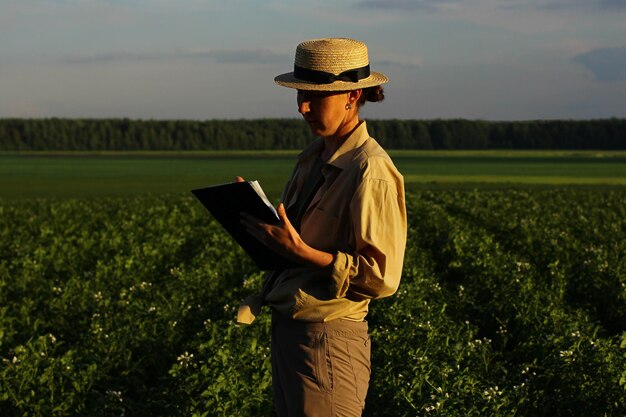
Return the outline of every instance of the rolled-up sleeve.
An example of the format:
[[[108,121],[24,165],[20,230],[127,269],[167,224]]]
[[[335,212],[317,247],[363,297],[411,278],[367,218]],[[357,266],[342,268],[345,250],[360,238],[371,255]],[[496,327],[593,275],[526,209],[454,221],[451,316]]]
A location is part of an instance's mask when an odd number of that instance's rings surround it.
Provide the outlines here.
[[[363,179],[350,203],[350,212],[353,234],[354,248],[352,252],[337,252],[332,267],[331,292],[336,298],[346,298],[358,300],[388,297],[397,291],[400,281],[406,242],[407,224],[402,177],[389,179],[367,178]]]

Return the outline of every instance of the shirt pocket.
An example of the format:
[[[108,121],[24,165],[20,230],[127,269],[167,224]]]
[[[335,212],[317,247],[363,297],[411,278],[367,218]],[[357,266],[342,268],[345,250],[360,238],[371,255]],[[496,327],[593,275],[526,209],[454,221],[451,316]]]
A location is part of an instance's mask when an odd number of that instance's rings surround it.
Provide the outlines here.
[[[324,210],[322,207],[316,207],[306,214],[301,226],[301,237],[307,244],[319,250],[328,251],[333,251],[341,249],[345,238],[343,230],[346,227],[344,223],[350,221],[347,219],[341,220],[341,219]]]

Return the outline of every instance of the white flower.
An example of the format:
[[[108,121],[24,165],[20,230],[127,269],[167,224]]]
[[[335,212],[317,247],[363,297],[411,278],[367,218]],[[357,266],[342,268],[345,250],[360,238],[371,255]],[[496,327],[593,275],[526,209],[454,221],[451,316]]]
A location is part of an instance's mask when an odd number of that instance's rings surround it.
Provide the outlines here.
[[[493,386],[495,387],[490,387],[483,392],[483,397],[488,401],[490,401],[494,399],[498,396],[502,395],[503,392],[500,390],[498,386]]]
[[[193,358],[194,354],[189,354],[186,350],[185,352],[177,357],[177,360],[180,367],[186,368],[189,364]]]
[[[119,402],[123,402],[123,399],[121,391],[107,390],[106,393],[109,396],[114,398]]]
[[[560,357],[562,357],[563,358],[565,362],[569,363],[577,361],[576,360],[576,358],[574,356],[574,352],[570,350],[563,350],[565,351],[560,351]]]

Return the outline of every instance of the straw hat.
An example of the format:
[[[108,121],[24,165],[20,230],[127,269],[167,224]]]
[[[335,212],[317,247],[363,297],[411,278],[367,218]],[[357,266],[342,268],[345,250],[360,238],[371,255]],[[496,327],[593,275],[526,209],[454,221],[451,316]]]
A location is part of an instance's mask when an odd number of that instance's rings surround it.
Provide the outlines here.
[[[296,48],[294,71],[277,76],[274,80],[278,85],[303,90],[328,91],[348,91],[380,85],[389,81],[384,74],[370,71],[367,46],[362,42],[353,39],[339,38],[309,40],[301,43]]]

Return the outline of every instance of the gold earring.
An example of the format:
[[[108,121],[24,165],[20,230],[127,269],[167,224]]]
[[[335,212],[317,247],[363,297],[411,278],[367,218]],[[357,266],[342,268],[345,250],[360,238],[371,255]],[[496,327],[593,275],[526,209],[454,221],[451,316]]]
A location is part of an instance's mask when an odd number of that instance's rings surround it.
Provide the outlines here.
[[[345,106],[345,110],[350,110],[352,109],[352,105],[349,103],[348,102]]]

